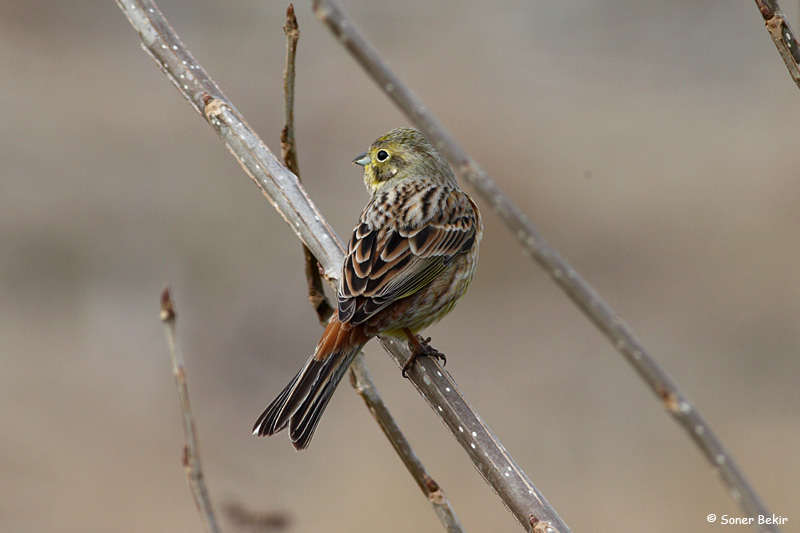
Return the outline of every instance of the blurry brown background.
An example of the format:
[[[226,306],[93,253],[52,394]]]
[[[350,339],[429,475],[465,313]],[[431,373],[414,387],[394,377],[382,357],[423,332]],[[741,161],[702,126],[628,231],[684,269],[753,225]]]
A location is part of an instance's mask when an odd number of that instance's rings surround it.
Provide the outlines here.
[[[306,300],[299,243],[206,124],[189,107],[140,48],[138,38],[114,2],[5,1],[0,19],[0,86],[4,100],[0,149],[0,531],[197,531],[201,529],[179,460],[183,439],[177,399],[158,313],[158,294],[166,282],[173,288],[208,482],[218,508],[231,501],[254,511],[287,513],[293,531],[442,531],[435,517],[355,393],[342,386],[307,452],[295,453],[285,435],[263,440],[250,436],[251,423],[312,351],[321,331]],[[800,93],[786,72],[752,1],[580,1],[521,2],[348,2],[344,3],[392,65],[555,245],[637,332],[717,431],[773,512],[790,518],[785,531],[800,531],[800,238]],[[706,514],[742,516],[703,459],[618,354],[538,268],[523,256],[499,220],[487,208],[479,274],[462,306],[430,332],[468,398],[574,531],[719,531]],[[301,170],[308,190],[339,235],[347,236],[367,199],[359,171],[349,161],[382,132],[407,123],[310,13],[309,2],[299,2],[297,126]],[[184,41],[276,153],[282,121],[283,2],[168,0],[159,4]],[[395,416],[470,531],[519,531],[515,522],[480,479],[465,455],[376,343],[367,349],[369,366]]]

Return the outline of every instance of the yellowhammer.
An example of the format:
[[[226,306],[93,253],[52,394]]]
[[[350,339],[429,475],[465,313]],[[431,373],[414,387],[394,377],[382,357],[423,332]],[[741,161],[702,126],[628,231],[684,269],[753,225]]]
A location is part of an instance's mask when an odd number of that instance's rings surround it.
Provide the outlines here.
[[[364,168],[364,180],[371,197],[352,234],[339,283],[338,310],[331,318],[314,353],[294,378],[260,416],[254,427],[254,435],[272,435],[288,427],[290,437],[296,450],[306,448],[335,389],[354,358],[368,340],[380,334],[407,337],[412,348],[412,356],[403,368],[404,376],[416,356],[429,355],[444,358],[415,333],[444,317],[465,294],[476,268],[482,224],[477,205],[460,188],[448,163],[417,130],[400,128],[391,131],[376,140],[365,153],[353,160]]]

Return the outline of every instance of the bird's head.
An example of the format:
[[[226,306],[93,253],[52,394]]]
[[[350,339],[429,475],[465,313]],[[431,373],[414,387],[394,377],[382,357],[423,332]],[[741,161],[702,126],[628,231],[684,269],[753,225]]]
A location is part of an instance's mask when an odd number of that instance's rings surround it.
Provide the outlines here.
[[[398,128],[390,131],[375,141],[366,152],[355,158],[352,162],[364,167],[364,181],[369,192],[373,195],[387,186],[393,186],[406,179],[423,176],[434,181],[446,181],[455,179],[451,169],[445,160],[423,136],[419,131],[411,128]]]

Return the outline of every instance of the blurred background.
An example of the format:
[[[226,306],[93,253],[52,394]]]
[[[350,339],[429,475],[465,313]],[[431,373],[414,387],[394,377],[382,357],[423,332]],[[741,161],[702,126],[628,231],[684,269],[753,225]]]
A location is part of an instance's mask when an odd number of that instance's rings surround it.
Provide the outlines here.
[[[0,144],[0,531],[200,531],[201,527],[180,461],[184,433],[158,309],[159,292],[167,282],[172,287],[208,485],[215,503],[287,521],[287,531],[442,531],[433,513],[359,399],[346,384],[337,392],[309,450],[296,454],[285,435],[259,440],[249,433],[255,419],[310,354],[322,332],[307,301],[300,244],[201,117],[195,114],[140,47],[138,37],[114,2],[4,1],[0,21],[0,85],[5,103]],[[362,0],[343,3],[395,69],[573,265],[625,319],[706,417],[772,511],[789,519],[784,531],[800,531],[800,357],[800,92],[789,77],[753,1],[686,1],[392,2],[385,5]],[[514,239],[481,199],[486,227],[478,273],[466,299],[445,321],[429,330],[435,346],[448,355],[448,370],[505,446],[574,531],[717,531],[707,514],[742,516],[701,455],[620,356],[539,268],[521,254]],[[346,239],[367,199],[359,170],[349,162],[385,130],[408,124],[300,0],[296,123],[301,170],[306,188],[338,234]],[[158,5],[189,48],[276,154],[281,124],[284,2],[163,0]],[[469,460],[376,342],[367,347],[368,364],[388,405],[469,531],[519,531],[518,525],[482,481]],[[225,531],[243,531],[229,515],[222,514]]]

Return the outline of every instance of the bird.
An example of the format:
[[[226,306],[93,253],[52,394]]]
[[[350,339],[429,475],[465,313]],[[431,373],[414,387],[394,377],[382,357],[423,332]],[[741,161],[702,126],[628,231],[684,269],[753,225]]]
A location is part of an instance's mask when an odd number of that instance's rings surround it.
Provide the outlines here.
[[[352,161],[364,168],[364,182],[370,197],[349,240],[337,291],[337,309],[331,317],[313,354],[290,382],[257,419],[252,432],[258,436],[273,435],[287,428],[293,447],[299,451],[307,447],[336,388],[355,357],[369,340],[378,335],[389,335],[408,340],[412,355],[402,369],[404,378],[418,356],[432,356],[445,361],[445,356],[429,345],[430,338],[424,339],[416,334],[449,313],[465,294],[476,269],[483,226],[477,205],[460,187],[448,162],[418,130],[410,128],[396,128],[373,141],[368,150]]]

